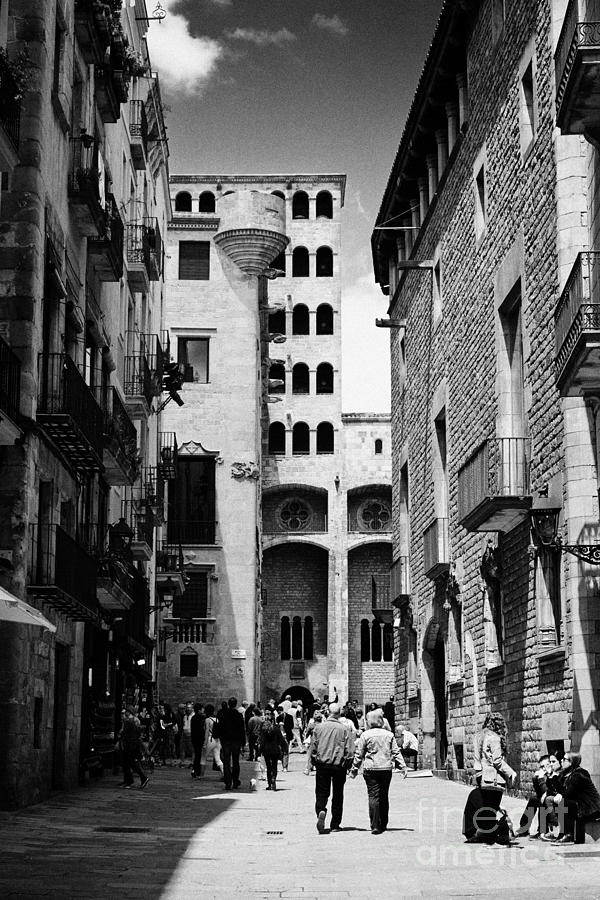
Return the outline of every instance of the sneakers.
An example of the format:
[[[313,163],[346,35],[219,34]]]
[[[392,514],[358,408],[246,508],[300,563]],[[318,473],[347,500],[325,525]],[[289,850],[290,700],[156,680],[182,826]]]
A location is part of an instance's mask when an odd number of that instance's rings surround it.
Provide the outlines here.
[[[325,831],[325,824],[326,812],[325,810],[321,810],[318,815],[316,825],[318,833],[322,835]]]
[[[149,781],[149,777],[147,776],[146,776],[140,785],[140,789],[142,789],[142,790],[148,785]]]
[[[339,826],[332,826],[330,829],[330,833],[334,833],[341,832],[343,829]]]
[[[549,833],[540,834],[540,840],[546,842],[551,842],[553,843],[557,841],[557,839],[553,834],[548,832]]]
[[[372,829],[371,832],[374,835],[379,835],[383,833],[383,830],[381,829]]]
[[[555,843],[558,844],[569,844],[574,843],[574,839],[572,835],[568,834],[564,834],[556,838]]]

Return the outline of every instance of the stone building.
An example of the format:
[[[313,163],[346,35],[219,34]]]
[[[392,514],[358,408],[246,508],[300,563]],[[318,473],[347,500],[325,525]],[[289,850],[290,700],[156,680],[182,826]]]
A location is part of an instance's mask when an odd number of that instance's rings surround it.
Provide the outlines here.
[[[597,356],[598,322],[597,276],[598,86],[596,23],[600,18],[593,3],[531,0],[519,3],[446,1],[399,144],[372,238],[376,279],[390,299],[394,516],[392,590],[397,620],[397,692],[404,715],[420,733],[423,763],[458,776],[471,765],[473,736],[487,710],[501,711],[508,722],[511,764],[520,772],[523,789],[541,752],[578,749],[596,780],[600,775],[598,652],[600,648],[599,569],[590,563],[598,533]]]
[[[154,673],[153,617],[156,529],[164,520],[164,480],[174,474],[167,460],[174,451],[173,436],[161,434],[160,406],[177,384],[170,381],[168,347],[161,343],[163,240],[169,215],[168,154],[158,79],[152,75],[144,37],[150,19],[144,0],[129,3],[82,0],[11,0],[0,3],[0,330],[0,550],[3,587],[43,611],[57,632],[0,620],[0,806],[13,807],[41,799],[53,789],[71,787],[79,778],[111,768],[122,703],[149,701]]]
[[[389,416],[341,416],[341,212],[344,201],[344,175],[176,175],[171,177],[172,218],[167,245],[167,319],[171,343],[184,374],[184,410],[176,411],[179,476],[169,493],[169,526],[173,540],[181,544],[188,586],[184,595],[163,610],[159,678],[160,696],[177,702],[194,697],[219,700],[233,693],[241,700],[291,695],[306,701],[315,696],[385,700],[393,687],[391,611],[385,623],[373,622],[373,595],[377,589],[381,610],[387,603],[391,510]],[[261,253],[262,269],[254,257]]]

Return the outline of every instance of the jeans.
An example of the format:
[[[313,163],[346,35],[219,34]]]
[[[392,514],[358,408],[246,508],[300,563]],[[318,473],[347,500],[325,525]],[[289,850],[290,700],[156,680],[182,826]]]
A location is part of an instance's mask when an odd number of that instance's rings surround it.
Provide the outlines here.
[[[276,781],[278,766],[278,756],[270,755],[266,755],[264,756],[268,786],[274,787],[276,785]]]
[[[139,756],[139,751],[137,745],[130,746],[126,744],[123,745],[122,757],[123,779],[126,784],[134,784],[133,772],[139,775],[141,783],[145,780],[146,776],[140,765]]]
[[[238,786],[240,782],[240,766],[239,759],[242,745],[238,742],[221,740],[221,758],[223,765],[225,786],[229,789],[232,785]]]
[[[251,761],[259,759],[257,748],[257,739],[256,735],[252,734],[247,734],[248,744],[248,759]]]
[[[343,813],[343,803],[344,787],[346,779],[346,769],[340,766],[336,767],[329,767],[316,763],[315,796],[316,794],[315,810],[317,815],[322,811],[326,811],[330,792],[332,792],[331,813],[331,819],[330,828],[340,827]]]
[[[363,770],[363,775],[366,783],[368,798],[371,830],[385,830],[388,824],[389,810],[389,790],[392,777],[392,769],[388,770]]]
[[[180,737],[180,762],[185,762],[186,757],[192,757],[193,753],[193,749],[192,744],[191,737],[190,733],[183,732]]]

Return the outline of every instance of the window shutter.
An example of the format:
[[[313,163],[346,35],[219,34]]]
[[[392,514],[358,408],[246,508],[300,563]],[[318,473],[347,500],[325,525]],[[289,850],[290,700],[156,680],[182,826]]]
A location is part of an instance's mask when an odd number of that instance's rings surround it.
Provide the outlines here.
[[[209,280],[210,270],[210,243],[206,241],[179,241],[179,280]]]

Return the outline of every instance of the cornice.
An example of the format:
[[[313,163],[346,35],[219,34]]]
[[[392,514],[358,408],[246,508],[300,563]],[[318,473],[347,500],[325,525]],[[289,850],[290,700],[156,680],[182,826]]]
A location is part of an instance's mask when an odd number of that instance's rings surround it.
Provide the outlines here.
[[[200,184],[209,185],[221,183],[222,185],[237,184],[260,184],[265,183],[286,185],[290,182],[297,184],[316,183],[321,184],[334,183],[339,185],[341,194],[341,205],[344,206],[346,175],[341,173],[263,174],[232,175],[208,173],[210,174],[184,174],[170,175],[169,181],[173,184]]]
[[[183,219],[172,217],[168,225],[169,230],[191,230],[214,231],[218,229],[220,222],[219,218],[204,219],[194,218]]]

